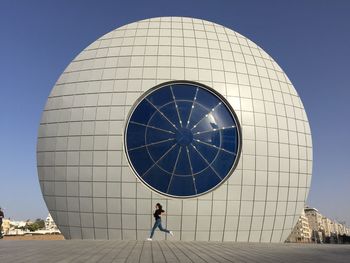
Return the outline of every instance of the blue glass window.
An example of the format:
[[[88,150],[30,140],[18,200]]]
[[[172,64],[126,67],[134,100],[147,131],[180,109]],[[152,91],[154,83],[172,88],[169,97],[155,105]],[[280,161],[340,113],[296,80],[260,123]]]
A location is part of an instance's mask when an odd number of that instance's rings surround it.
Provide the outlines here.
[[[226,180],[234,170],[240,154],[241,143],[239,123],[235,114],[232,109],[222,97],[212,90],[200,84],[183,82],[170,82],[148,91],[134,107],[127,121],[125,136],[125,145],[129,163],[140,180],[158,193],[174,197],[191,197],[200,195],[212,190]]]

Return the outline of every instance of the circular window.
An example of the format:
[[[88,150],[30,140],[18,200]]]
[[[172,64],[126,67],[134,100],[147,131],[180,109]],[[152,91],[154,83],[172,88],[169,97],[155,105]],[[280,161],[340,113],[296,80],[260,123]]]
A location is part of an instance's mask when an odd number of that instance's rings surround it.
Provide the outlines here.
[[[156,87],[145,93],[136,104],[129,115],[125,130],[125,148],[130,165],[140,180],[153,190],[165,195],[175,197],[192,197],[200,195],[212,190],[224,182],[234,170],[239,158],[241,145],[240,128],[237,118],[233,110],[221,95],[209,88],[197,83],[187,82],[169,82]]]

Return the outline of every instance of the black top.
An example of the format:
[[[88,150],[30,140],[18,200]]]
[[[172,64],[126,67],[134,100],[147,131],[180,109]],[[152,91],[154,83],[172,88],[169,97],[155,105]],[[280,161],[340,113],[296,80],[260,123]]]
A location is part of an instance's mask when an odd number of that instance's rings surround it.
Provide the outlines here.
[[[156,220],[159,219],[160,219],[160,217],[161,213],[166,212],[162,209],[158,209],[156,210],[155,210],[154,214],[153,214]]]
[[[0,213],[0,221],[1,223],[4,216],[4,214],[1,210]]]

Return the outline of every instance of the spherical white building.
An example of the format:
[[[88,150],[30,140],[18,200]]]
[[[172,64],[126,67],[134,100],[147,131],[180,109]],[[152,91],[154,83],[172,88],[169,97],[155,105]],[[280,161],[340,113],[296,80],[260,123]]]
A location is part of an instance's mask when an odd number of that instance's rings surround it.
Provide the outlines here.
[[[55,85],[47,101],[40,125],[37,148],[38,173],[43,196],[52,216],[66,239],[146,239],[153,222],[154,203],[162,203],[168,215],[163,218],[163,225],[175,232],[175,237],[168,237],[157,231],[154,239],[261,242],[283,242],[290,233],[303,209],[310,185],[312,170],[312,145],[310,128],[303,105],[295,89],[283,71],[271,57],[254,43],[236,32],[214,23],[198,19],[178,17],[159,17],[140,21],[123,26],[101,37],[81,52],[68,66]]]

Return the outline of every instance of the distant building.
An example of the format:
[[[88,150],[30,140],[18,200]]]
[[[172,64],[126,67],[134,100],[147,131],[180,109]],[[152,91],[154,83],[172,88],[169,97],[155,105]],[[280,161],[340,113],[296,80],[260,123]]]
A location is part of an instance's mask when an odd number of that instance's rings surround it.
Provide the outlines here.
[[[26,226],[27,222],[28,221],[13,221],[9,219],[5,219],[4,221],[5,225],[3,224],[4,231],[4,235],[22,235],[26,233],[26,232],[23,228]]]
[[[304,209],[301,215],[291,233],[287,240],[287,242],[298,242],[306,243],[311,242],[311,233],[308,221],[308,219],[305,215]]]
[[[313,242],[322,243],[324,242],[324,226],[322,220],[323,216],[320,214],[316,208],[311,208],[307,207],[304,209],[305,213],[305,214],[308,219],[309,224],[311,232],[311,239]]]
[[[345,222],[340,223],[332,220],[324,216],[315,208],[305,207],[301,215],[286,242],[304,242],[327,243],[350,243],[350,228],[346,226]]]
[[[323,216],[322,221],[324,228],[324,242],[327,243],[338,243],[337,232],[338,232],[336,227],[335,229],[335,222],[326,217],[324,217]]]
[[[332,224],[331,226],[332,221],[328,218],[323,216],[322,218],[322,222],[324,230],[324,234],[326,237],[330,237],[332,232],[333,232],[332,229]]]
[[[36,231],[32,232],[31,231],[27,229],[27,225],[32,224],[33,222],[29,220],[25,221],[12,221],[8,219],[4,219],[3,222],[3,229],[4,235],[25,235],[29,233],[31,234],[35,233],[36,234],[60,234],[60,232],[57,226],[52,218],[50,214],[49,214],[45,221],[45,229],[40,229]]]
[[[3,219],[2,228],[4,236],[5,235],[7,235],[10,230],[11,224],[10,225],[10,220],[8,219]]]
[[[45,228],[46,230],[57,231],[59,232],[58,228],[52,217],[50,213],[49,212],[48,216],[45,221]]]

